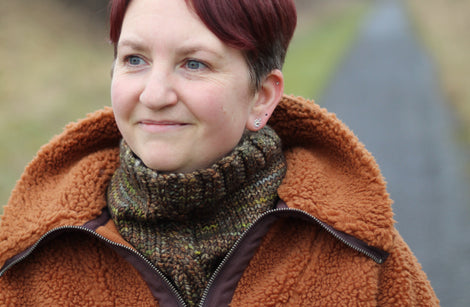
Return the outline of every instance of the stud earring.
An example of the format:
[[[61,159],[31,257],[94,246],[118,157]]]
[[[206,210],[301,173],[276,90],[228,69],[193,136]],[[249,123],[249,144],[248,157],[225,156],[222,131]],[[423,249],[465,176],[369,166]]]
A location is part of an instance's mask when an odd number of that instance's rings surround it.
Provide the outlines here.
[[[258,119],[255,119],[254,124],[256,128],[259,128],[260,127],[262,122],[260,118],[256,118]]]

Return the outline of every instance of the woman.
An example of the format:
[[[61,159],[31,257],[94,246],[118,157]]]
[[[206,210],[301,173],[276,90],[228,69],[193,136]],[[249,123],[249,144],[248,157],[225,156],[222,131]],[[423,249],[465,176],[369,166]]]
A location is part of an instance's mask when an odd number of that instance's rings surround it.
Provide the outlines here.
[[[116,48],[111,91],[113,109],[101,110],[74,124],[44,147],[27,168],[12,194],[0,227],[0,304],[9,305],[227,306],[271,306],[390,305],[431,306],[439,304],[416,260],[393,226],[391,202],[385,189],[385,184],[373,159],[347,128],[332,115],[303,99],[283,96],[282,63],[296,23],[293,0],[250,1],[167,0],[113,0],[111,4],[111,40]]]

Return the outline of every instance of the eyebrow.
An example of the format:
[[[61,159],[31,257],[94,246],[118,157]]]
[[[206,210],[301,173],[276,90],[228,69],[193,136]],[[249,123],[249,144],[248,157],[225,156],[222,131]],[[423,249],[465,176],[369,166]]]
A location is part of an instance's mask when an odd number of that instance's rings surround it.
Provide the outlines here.
[[[219,58],[223,58],[223,54],[206,47],[202,44],[195,43],[177,48],[176,51],[177,54],[186,55],[195,53],[200,51],[209,53]],[[120,48],[125,47],[129,47],[137,51],[147,51],[148,49],[143,42],[141,42],[137,39],[138,40],[132,39],[124,39],[121,41],[119,41],[117,47]]]
[[[209,53],[218,58],[223,58],[223,54],[206,47],[203,45],[197,44],[193,44],[195,45],[191,45],[180,47],[182,48],[177,48],[177,53],[179,54],[186,55],[196,53],[202,51],[200,52],[205,52]]]
[[[125,39],[123,40],[118,42],[117,48],[128,47],[129,47],[137,51],[146,51],[147,49],[148,48],[144,47],[144,44],[138,40],[130,39]]]

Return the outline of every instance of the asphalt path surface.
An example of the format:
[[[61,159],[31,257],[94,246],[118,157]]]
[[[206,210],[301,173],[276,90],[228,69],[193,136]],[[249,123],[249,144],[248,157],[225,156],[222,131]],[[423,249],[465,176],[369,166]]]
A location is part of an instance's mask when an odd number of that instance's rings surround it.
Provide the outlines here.
[[[442,306],[470,306],[470,210],[469,193],[470,183],[464,170],[469,169],[465,145],[458,143],[456,122],[441,91],[438,80],[438,73],[427,52],[415,34],[404,4],[398,0],[377,0],[364,21],[357,40],[339,68],[329,87],[317,102],[335,114],[353,130],[375,157],[388,183],[388,190],[394,202],[393,206],[397,228],[416,256],[427,274]]]

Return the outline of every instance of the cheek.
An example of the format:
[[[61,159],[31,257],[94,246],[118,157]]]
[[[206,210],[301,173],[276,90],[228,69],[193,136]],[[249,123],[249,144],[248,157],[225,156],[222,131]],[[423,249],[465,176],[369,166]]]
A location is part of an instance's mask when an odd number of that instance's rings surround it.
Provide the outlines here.
[[[135,95],[129,83],[121,79],[117,78],[112,80],[111,85],[111,100],[113,109],[116,115],[120,117],[124,115],[125,113],[129,112],[132,107],[134,100]]]
[[[216,89],[206,89],[200,92],[204,94],[200,96],[199,103],[193,104],[193,110],[197,115],[197,116],[213,127],[220,127],[231,126],[235,129],[237,129],[237,119],[240,120],[240,111],[235,104],[235,100],[232,95],[228,95],[224,89]]]
[[[232,82],[225,83],[214,86],[208,86],[202,90],[200,88],[194,89],[193,93],[198,92],[202,94],[199,100],[202,104],[205,104],[205,112],[208,117],[214,118],[214,120],[225,121],[230,120],[231,122],[240,120],[240,117],[245,117],[248,112],[250,103],[252,98],[250,95],[249,87],[238,80],[232,80]]]

